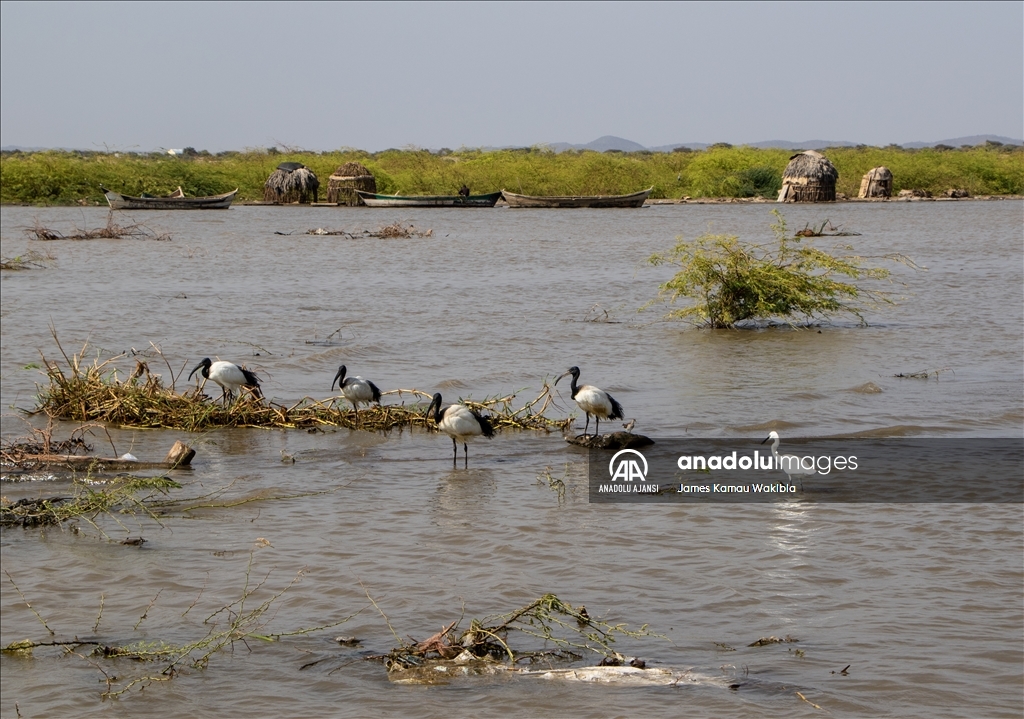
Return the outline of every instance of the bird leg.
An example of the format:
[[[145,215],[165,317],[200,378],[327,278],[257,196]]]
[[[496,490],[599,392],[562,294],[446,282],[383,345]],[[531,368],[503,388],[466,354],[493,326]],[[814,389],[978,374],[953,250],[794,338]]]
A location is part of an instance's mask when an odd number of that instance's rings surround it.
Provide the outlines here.
[[[453,436],[452,440],[453,442],[453,449],[454,453],[453,458],[453,466],[457,461],[457,442],[455,438]]]
[[[596,427],[595,432],[595,436],[600,436],[599,430],[599,426],[600,418],[598,415],[595,415]]]
[[[585,412],[586,417],[586,421],[584,434],[586,437],[589,427],[589,412]]]

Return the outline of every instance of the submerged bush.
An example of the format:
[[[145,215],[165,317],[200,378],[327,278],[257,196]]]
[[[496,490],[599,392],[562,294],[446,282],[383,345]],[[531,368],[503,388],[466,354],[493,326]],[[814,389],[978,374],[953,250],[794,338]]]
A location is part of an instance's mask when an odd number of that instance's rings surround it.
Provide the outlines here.
[[[773,242],[759,244],[743,243],[737,236],[705,234],[689,242],[680,240],[672,250],[648,258],[652,265],[673,264],[681,268],[673,278],[661,286],[659,296],[650,303],[664,302],[673,303],[682,298],[695,300],[691,305],[670,311],[669,316],[711,328],[732,328],[745,321],[810,320],[848,312],[861,319],[864,308],[880,303],[894,304],[889,292],[864,287],[858,280],[888,280],[890,270],[863,266],[864,258],[849,254],[835,254],[801,243],[802,237],[788,237],[784,217],[776,210],[772,210],[778,222],[772,225],[775,237]],[[903,256],[891,255],[885,258],[912,264]]]

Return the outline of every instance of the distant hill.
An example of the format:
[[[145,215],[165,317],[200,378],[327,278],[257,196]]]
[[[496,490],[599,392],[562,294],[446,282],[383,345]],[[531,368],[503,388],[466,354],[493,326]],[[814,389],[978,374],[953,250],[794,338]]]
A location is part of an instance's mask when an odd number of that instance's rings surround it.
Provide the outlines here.
[[[914,142],[904,143],[902,146],[909,149],[915,149],[927,147],[933,147],[940,144],[955,147],[966,145],[974,146],[983,144],[989,141],[1010,145],[1023,145],[1024,141],[1003,136],[989,135],[975,135],[930,142]]]
[[[627,152],[643,151],[649,149],[637,143],[623,138],[607,135],[585,144],[574,144],[562,142],[554,143],[548,143],[547,146],[556,152],[562,152],[568,150],[591,150],[601,152],[612,150]]]
[[[704,150],[712,143],[700,142],[681,142],[658,146],[646,147],[630,140],[614,136],[604,136],[584,145],[561,142],[549,143],[545,145],[557,153],[567,150],[591,150],[603,152],[610,150],[633,152],[645,150],[655,152],[670,152],[677,147],[684,147],[694,150]],[[760,142],[736,143],[758,148],[776,148],[788,150],[819,150],[830,147],[856,147],[858,143],[840,140],[810,140],[795,142],[783,140],[769,140]],[[965,145],[981,145],[988,141],[999,142],[1005,144],[1024,145],[1024,140],[994,135],[977,135],[929,142],[910,142],[902,144],[903,148],[914,149],[944,145],[955,147]]]
[[[648,151],[653,152],[670,152],[677,148],[684,147],[693,150],[704,150],[713,143],[701,142],[684,142],[648,147],[627,139],[615,136],[606,135],[588,143],[578,144],[564,142],[540,143],[555,152],[562,152],[568,150],[588,150],[603,152],[611,150],[626,152]],[[989,141],[1010,145],[1024,145],[1024,140],[995,135],[975,135],[928,142],[909,142],[901,144],[902,148],[915,149],[944,145],[953,147],[981,145]],[[776,148],[788,150],[819,150],[831,147],[853,147],[859,144],[850,141],[832,140],[809,140],[797,142],[782,140],[768,140],[759,142],[743,143],[733,143],[759,148]],[[0,148],[1,152],[34,152],[48,149],[73,150],[73,148],[51,148],[8,145]],[[509,146],[486,146],[479,149],[487,150],[508,149]]]

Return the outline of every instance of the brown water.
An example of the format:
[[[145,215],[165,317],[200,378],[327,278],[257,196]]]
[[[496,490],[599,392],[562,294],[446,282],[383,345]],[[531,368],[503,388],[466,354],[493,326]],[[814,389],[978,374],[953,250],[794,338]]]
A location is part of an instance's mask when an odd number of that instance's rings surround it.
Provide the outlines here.
[[[444,686],[398,686],[362,654],[390,650],[395,638],[373,607],[338,628],[270,643],[252,640],[212,656],[209,666],[103,703],[100,667],[121,678],[145,673],[144,666],[37,650],[33,658],[2,654],[1,715],[78,716],[815,716],[823,715],[795,691],[834,716],[1020,717],[1024,708],[1024,584],[1021,505],[588,505],[585,455],[554,435],[506,433],[470,446],[469,469],[452,469],[450,441],[437,434],[231,430],[198,435],[195,470],[174,473],[190,496],[230,486],[225,495],[324,493],[190,513],[156,522],[131,517],[78,531],[3,530],[2,565],[58,637],[94,637],[106,644],[159,640],[182,644],[204,636],[203,618],[242,594],[250,552],[260,537],[271,543],[253,553],[252,581],[271,573],[258,599],[284,588],[301,568],[305,576],[274,603],[271,633],[336,622],[367,604],[364,584],[400,634],[423,639],[451,620],[508,611],[550,591],[612,622],[645,623],[666,637],[619,643],[657,666],[693,670],[690,682],[672,687],[620,687],[527,678],[465,678]],[[784,209],[791,228],[828,218],[862,235],[848,239],[862,255],[905,252],[928,271],[894,268],[904,300],[861,327],[847,320],[809,330],[695,331],[636,312],[672,270],[643,266],[645,256],[708,230],[767,240],[771,218],[765,206],[657,206],[634,211],[384,210],[237,207],[225,212],[133,214],[173,241],[28,242],[21,229],[36,222],[60,230],[104,225],[106,210],[2,208],[2,255],[50,249],[58,258],[53,268],[2,274],[1,366],[4,437],[26,433],[11,407],[33,407],[39,350],[54,358],[51,322],[68,352],[86,342],[100,356],[157,343],[178,369],[208,356],[244,362],[263,376],[266,396],[288,404],[307,394],[325,398],[339,363],[386,389],[414,387],[454,398],[520,391],[523,398],[575,363],[583,378],[614,393],[640,432],[658,437],[788,435],[1021,436],[1024,419],[1024,259],[1021,202],[858,204]],[[0,590],[2,643],[48,635],[5,576]],[[397,219],[434,230],[431,238],[380,240],[294,234],[316,227],[372,229]],[[117,452],[162,457],[179,432],[110,430]],[[13,499],[67,493],[65,481],[3,482],[3,494]],[[548,467],[568,483],[564,502],[538,476]],[[947,368],[935,381],[897,379],[895,373]],[[797,637],[800,644],[746,647],[768,635]],[[596,304],[615,322],[582,322]],[[141,550],[117,543],[129,533],[149,540]],[[359,636],[361,647],[338,647],[338,634]],[[334,345],[310,344],[341,328]]]

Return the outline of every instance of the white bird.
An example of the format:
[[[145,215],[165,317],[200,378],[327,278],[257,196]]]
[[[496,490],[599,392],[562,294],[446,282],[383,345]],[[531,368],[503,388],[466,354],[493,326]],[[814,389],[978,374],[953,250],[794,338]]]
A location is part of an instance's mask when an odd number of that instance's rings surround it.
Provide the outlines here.
[[[372,402],[380,403],[381,392],[374,383],[359,376],[346,378],[346,365],[341,365],[332,383],[332,391],[336,382],[343,394],[353,405],[354,409],[358,412],[358,404],[363,403],[368,405]]]
[[[205,379],[212,380],[222,388],[225,403],[236,394],[241,395],[241,388],[245,388],[251,391],[254,396],[258,398],[262,397],[259,378],[251,371],[232,363],[225,361],[211,362],[210,358],[204,358],[192,371],[188,378],[201,369],[201,376]]]
[[[594,414],[596,421],[595,433],[599,434],[599,425],[600,419],[623,419],[623,408],[612,396],[602,389],[589,385],[576,386],[581,371],[577,366],[573,366],[554,381],[556,385],[561,378],[572,375],[571,388],[571,397],[586,414],[585,436],[589,427],[590,414]]]
[[[779,455],[778,450],[780,442],[780,438],[777,432],[772,430],[766,438],[761,444],[764,444],[772,439],[771,452],[776,461],[776,466],[780,468],[786,473],[789,480],[792,480],[793,476],[808,475],[812,475],[816,473],[816,469],[813,467],[809,469],[804,467],[801,463],[801,458],[794,455]],[[802,491],[802,479],[799,480]]]
[[[468,438],[478,436],[493,437],[493,428],[488,418],[481,415],[462,404],[451,405],[443,410],[441,409],[442,397],[440,393],[434,393],[426,414],[429,418],[433,409],[433,418],[439,430],[452,438],[454,451],[453,462],[457,459],[457,443],[463,441],[465,460],[468,464],[468,448],[466,443]]]

